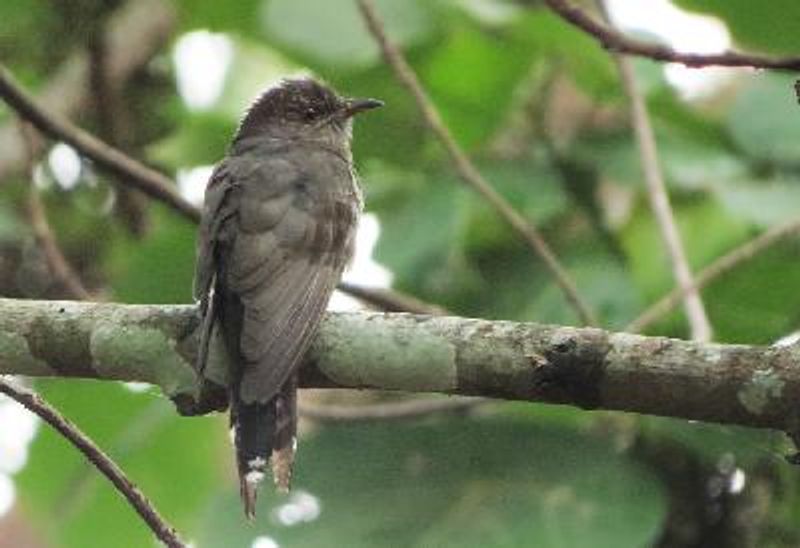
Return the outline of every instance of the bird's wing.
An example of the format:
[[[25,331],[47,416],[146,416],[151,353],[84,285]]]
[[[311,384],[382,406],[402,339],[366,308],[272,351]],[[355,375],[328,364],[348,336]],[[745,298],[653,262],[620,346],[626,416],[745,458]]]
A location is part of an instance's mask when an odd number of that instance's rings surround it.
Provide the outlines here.
[[[210,342],[217,314],[219,295],[216,295],[215,288],[218,275],[218,249],[220,242],[230,238],[232,224],[230,220],[234,218],[237,212],[237,201],[234,197],[238,190],[227,163],[223,161],[215,169],[206,188],[203,214],[201,220],[197,245],[197,258],[193,289],[193,298],[198,301],[201,319],[200,336],[196,366],[197,371],[201,374],[205,371]]]
[[[201,302],[201,308],[205,310],[217,271],[217,247],[224,234],[227,221],[234,217],[237,211],[237,202],[234,198],[235,188],[235,180],[227,163],[223,161],[213,171],[205,192],[204,209],[199,228],[197,244],[197,258],[193,288],[193,295],[194,299]]]
[[[240,396],[245,403],[269,401],[277,393],[306,351],[322,318],[329,299],[347,261],[358,214],[358,204],[348,192],[352,185],[347,166],[321,174],[326,180],[317,180],[303,168],[302,163],[275,158],[265,160],[240,178],[243,182],[236,238],[225,264],[225,289],[237,294],[243,307],[242,330],[239,343],[243,363]]]

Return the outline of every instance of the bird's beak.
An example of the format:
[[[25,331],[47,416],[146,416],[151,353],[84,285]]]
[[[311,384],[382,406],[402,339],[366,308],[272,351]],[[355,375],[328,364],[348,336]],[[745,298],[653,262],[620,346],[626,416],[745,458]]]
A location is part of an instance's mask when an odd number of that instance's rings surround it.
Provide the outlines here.
[[[350,99],[346,100],[344,109],[342,110],[343,118],[349,118],[361,112],[381,107],[385,104],[382,101],[368,98],[358,98],[354,99]]]

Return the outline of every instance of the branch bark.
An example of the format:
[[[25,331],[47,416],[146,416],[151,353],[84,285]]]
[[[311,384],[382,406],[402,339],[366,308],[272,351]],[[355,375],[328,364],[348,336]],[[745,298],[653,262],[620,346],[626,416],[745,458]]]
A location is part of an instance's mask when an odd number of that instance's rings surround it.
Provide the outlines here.
[[[369,388],[415,392],[431,392],[572,405],[588,409],[605,409],[796,431],[800,425],[797,402],[800,397],[800,348],[713,344],[612,332],[591,328],[577,328],[472,319],[372,313],[328,314],[303,369],[301,383],[305,387]],[[196,350],[198,322],[194,307],[181,305],[132,305],[0,299],[0,373],[139,381],[157,384],[182,409],[190,408],[197,388],[192,365]],[[215,382],[224,386],[226,369],[219,341],[213,341],[207,375]]]

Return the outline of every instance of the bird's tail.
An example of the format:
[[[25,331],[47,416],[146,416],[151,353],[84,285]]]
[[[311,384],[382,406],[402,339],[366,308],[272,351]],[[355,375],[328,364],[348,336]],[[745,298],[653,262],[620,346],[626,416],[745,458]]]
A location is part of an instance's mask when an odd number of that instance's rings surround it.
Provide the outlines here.
[[[267,464],[271,463],[272,474],[279,490],[288,491],[290,483],[295,450],[296,428],[296,381],[293,376],[270,402],[245,404],[237,396],[232,397],[231,418],[240,484],[240,492],[246,516],[251,519],[255,517],[255,506],[258,487],[266,472]]]
[[[276,408],[275,436],[271,462],[273,477],[278,490],[282,492],[288,492],[290,488],[297,441],[297,376],[293,373],[284,384],[275,400]]]

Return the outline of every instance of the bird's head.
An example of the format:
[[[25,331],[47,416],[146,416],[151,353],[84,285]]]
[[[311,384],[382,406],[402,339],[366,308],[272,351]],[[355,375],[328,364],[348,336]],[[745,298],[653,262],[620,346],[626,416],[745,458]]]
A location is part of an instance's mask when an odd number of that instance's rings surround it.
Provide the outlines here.
[[[243,119],[237,132],[236,141],[263,134],[276,137],[322,139],[344,135],[349,140],[352,124],[352,117],[361,112],[382,106],[383,102],[373,99],[357,99],[341,97],[328,86],[309,78],[285,80],[264,92],[252,105]]]

